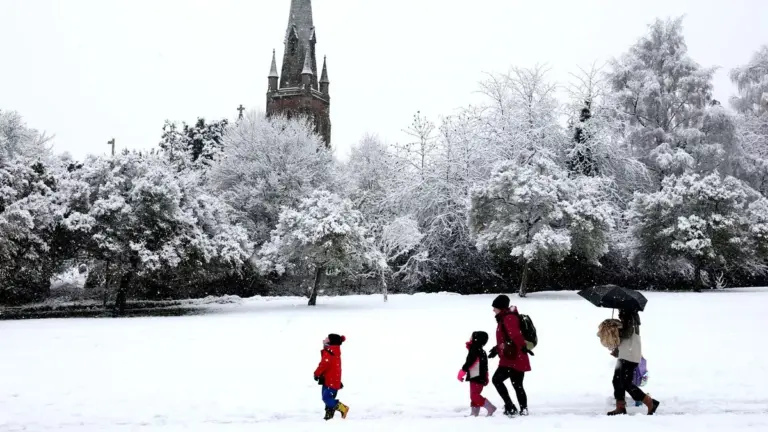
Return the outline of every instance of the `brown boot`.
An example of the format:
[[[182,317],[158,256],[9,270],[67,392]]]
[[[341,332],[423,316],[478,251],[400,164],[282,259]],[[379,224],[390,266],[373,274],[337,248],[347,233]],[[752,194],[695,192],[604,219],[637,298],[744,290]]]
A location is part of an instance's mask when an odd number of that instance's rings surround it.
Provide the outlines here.
[[[624,415],[627,414],[626,407],[626,402],[622,400],[622,401],[617,400],[616,403],[616,409],[607,413],[608,416]]]
[[[647,407],[648,411],[647,415],[653,415],[656,411],[658,408],[660,404],[660,402],[654,399],[652,399],[650,395],[646,395],[644,399],[642,400],[643,404]]]

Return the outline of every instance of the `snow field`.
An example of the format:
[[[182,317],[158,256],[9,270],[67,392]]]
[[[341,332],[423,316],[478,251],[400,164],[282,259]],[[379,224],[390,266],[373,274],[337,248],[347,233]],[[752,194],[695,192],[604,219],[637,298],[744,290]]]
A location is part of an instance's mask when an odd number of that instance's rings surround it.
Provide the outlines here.
[[[768,364],[761,341],[768,326],[768,289],[748,289],[696,294],[648,293],[648,309],[641,314],[643,345],[651,377],[645,390],[663,402],[656,417],[642,415],[644,408],[632,408],[632,417],[606,418],[614,361],[595,336],[598,323],[612,312],[596,308],[573,293],[533,293],[526,299],[512,298],[522,312],[532,315],[541,339],[525,382],[531,414],[529,418],[465,418],[469,411],[469,385],[454,378],[466,355],[464,343],[475,329],[493,333],[495,326],[490,304],[494,296],[426,295],[392,296],[386,305],[379,296],[320,298],[318,308],[308,308],[302,298],[253,298],[240,304],[208,305],[206,315],[164,318],[39,320],[0,322],[0,431],[230,431],[263,430],[312,431],[327,427],[353,431],[427,430],[494,430],[513,421],[520,430],[646,430],[768,430]],[[351,407],[350,418],[325,424],[319,386],[311,378],[320,356],[321,340],[330,332],[345,334],[349,340],[342,346],[345,387],[338,396]],[[501,401],[491,384],[482,393],[500,407]],[[498,359],[490,359],[492,373]]]

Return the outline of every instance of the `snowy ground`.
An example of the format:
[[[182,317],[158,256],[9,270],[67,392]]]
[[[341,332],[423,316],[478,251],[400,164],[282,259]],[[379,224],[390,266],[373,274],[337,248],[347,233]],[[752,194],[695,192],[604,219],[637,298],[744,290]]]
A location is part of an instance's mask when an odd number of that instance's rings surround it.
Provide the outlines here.
[[[213,305],[209,315],[170,318],[84,319],[0,322],[0,431],[233,431],[316,431],[326,427],[352,431],[433,430],[437,431],[496,430],[513,422],[515,430],[648,431],[768,430],[768,362],[763,341],[768,324],[768,288],[694,294],[650,293],[641,331],[651,377],[646,390],[663,402],[656,416],[604,417],[612,391],[610,382],[614,360],[595,338],[597,324],[612,312],[594,307],[572,293],[539,293],[515,302],[535,320],[541,341],[525,381],[532,416],[525,418],[464,418],[469,411],[468,385],[455,379],[466,353],[464,342],[473,330],[494,331],[490,296],[423,295],[391,297],[386,305],[377,297],[321,298],[317,309],[306,308],[304,299],[249,299],[240,304]],[[345,389],[339,395],[351,408],[349,419],[323,423],[319,387],[312,379],[322,340],[328,332],[341,332],[349,338],[343,347]],[[483,393],[498,405],[502,404],[490,385]]]

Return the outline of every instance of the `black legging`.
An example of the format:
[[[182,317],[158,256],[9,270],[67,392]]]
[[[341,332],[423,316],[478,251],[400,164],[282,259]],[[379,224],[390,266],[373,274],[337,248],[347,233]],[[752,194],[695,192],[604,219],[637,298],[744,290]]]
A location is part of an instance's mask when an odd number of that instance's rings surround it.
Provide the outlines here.
[[[514,407],[514,404],[511,400],[509,392],[504,383],[504,380],[511,379],[513,390],[514,388],[521,409],[527,408],[527,396],[523,386],[524,372],[518,371],[512,368],[506,367],[499,367],[494,374],[492,378],[492,382],[497,391],[502,398],[506,407]]]
[[[615,371],[612,382],[614,389],[614,396],[617,401],[625,401],[625,392],[629,393],[632,398],[636,401],[641,401],[645,398],[646,394],[633,383],[633,377],[638,364],[630,361],[620,359],[618,366]]]

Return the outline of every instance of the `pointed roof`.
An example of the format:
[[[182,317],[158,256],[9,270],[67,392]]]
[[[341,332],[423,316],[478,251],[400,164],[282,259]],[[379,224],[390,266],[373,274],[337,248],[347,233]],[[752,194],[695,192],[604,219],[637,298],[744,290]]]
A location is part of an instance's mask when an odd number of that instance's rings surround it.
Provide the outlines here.
[[[271,78],[279,78],[277,69],[276,60],[276,56],[275,51],[273,48],[273,53],[270,72],[268,77]]]
[[[320,83],[328,83],[330,82],[328,77],[327,68],[327,56],[324,56],[323,62],[323,66],[321,76]]]
[[[316,42],[315,31],[313,21],[311,0],[291,0],[289,17],[285,42],[285,47],[279,80],[279,88],[290,88],[302,86],[305,75],[309,74],[311,87],[316,90],[318,86],[317,78],[320,74],[314,51]]]
[[[288,24],[286,34],[286,42],[292,32],[295,33],[301,43],[307,43],[315,37],[313,20],[312,15],[312,9],[311,0],[291,0],[291,5]]]
[[[314,75],[312,68],[311,59],[310,60],[309,50],[305,51],[304,62],[302,73],[302,75]]]

